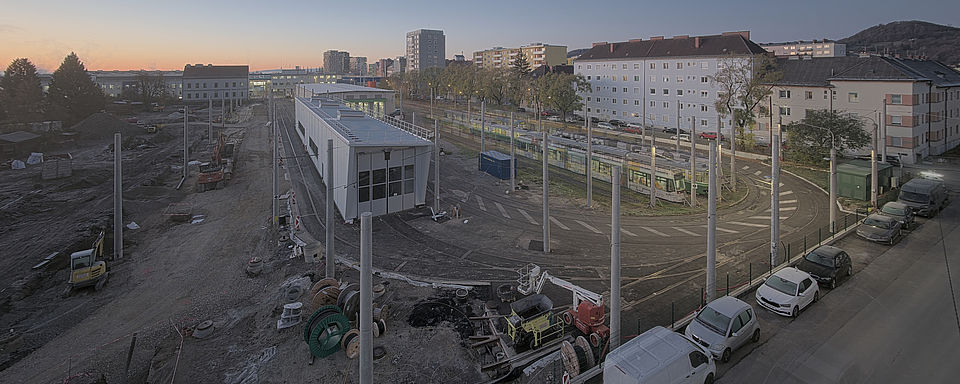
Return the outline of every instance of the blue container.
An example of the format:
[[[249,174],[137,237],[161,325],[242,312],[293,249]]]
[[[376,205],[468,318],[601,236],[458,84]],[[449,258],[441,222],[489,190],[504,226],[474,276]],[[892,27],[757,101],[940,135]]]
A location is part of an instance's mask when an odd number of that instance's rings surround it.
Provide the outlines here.
[[[491,150],[479,153],[479,170],[487,173],[502,180],[510,180],[510,156],[499,152]],[[515,161],[513,171],[516,176],[516,163]]]

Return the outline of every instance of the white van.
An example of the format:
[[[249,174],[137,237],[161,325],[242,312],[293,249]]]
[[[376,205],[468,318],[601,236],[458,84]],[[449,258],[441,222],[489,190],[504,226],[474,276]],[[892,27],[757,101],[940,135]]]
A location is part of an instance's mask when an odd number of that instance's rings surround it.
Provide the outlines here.
[[[683,335],[660,326],[657,326],[630,340],[608,354],[603,364],[603,383],[612,384],[709,384],[714,382],[716,375],[716,366],[710,352]]]

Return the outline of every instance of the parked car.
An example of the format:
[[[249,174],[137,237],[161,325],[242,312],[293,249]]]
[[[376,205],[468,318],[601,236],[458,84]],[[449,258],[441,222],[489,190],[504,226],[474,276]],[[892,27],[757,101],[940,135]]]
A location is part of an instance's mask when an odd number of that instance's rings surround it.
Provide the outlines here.
[[[800,311],[819,300],[819,287],[817,283],[809,274],[794,267],[787,267],[778,271],[768,278],[756,291],[756,300],[759,305],[775,313],[786,316],[797,317]]]
[[[663,131],[664,133],[671,134],[677,134],[677,128],[664,128]],[[679,133],[684,134],[688,134],[689,132],[683,129],[681,129],[680,128]]]
[[[900,223],[894,218],[879,214],[871,214],[858,226],[856,232],[858,236],[867,240],[875,242],[885,243],[889,245],[893,245],[902,238],[902,228]]]
[[[621,127],[626,126],[626,122],[620,120],[614,119],[610,120],[609,119],[609,123],[614,126],[617,127]]]
[[[605,122],[601,122],[597,124],[598,129],[599,128],[612,130],[616,130],[616,128],[612,125],[609,123]]]
[[[910,207],[915,214],[927,217],[932,217],[947,204],[947,192],[943,182],[935,180],[920,178],[915,178],[901,186],[900,193],[898,197],[898,201]]]
[[[710,352],[683,335],[660,326],[656,326],[624,343],[620,347],[610,351],[603,363],[603,383],[608,384],[694,384],[713,383],[716,376],[716,366]]]
[[[519,112],[526,112],[526,109],[523,107],[518,107],[517,110]]]
[[[622,130],[625,132],[638,134],[643,133],[641,124],[632,123],[628,123],[623,126],[622,125]]]
[[[913,228],[916,224],[915,217],[911,208],[905,204],[900,202],[887,202],[879,211],[880,214],[896,219],[901,225],[902,229],[908,229]]]
[[[590,117],[590,122],[593,123],[598,123],[599,121],[600,120],[596,117]]]
[[[898,156],[886,155],[886,163],[896,167],[900,166],[900,160]],[[860,155],[855,156],[856,159],[867,160],[871,160],[871,156],[868,154]],[[884,162],[883,158],[878,154],[876,158],[878,162]]]
[[[582,122],[584,121],[583,117],[582,117],[578,115],[571,115],[566,118],[566,122],[571,123]]]
[[[552,116],[556,114],[550,111],[541,111],[540,115],[544,117]]]
[[[690,136],[689,134],[685,134],[685,133],[679,135],[679,139],[682,141],[689,142],[691,141]],[[677,140],[678,136],[676,135],[674,135],[669,138],[672,140]]]
[[[550,121],[560,122],[563,120],[558,116],[550,116],[546,118]]]
[[[852,274],[852,266],[851,259],[847,253],[841,249],[836,247],[825,245],[817,248],[806,255],[804,257],[797,266],[797,268],[809,274],[821,285],[827,285],[830,289],[834,289],[841,279],[849,278]]]
[[[732,352],[748,342],[757,342],[760,338],[760,328],[759,323],[752,308],[748,303],[730,296],[724,296],[708,303],[687,326],[684,333],[689,338],[707,348],[710,353],[724,363],[728,362]]]

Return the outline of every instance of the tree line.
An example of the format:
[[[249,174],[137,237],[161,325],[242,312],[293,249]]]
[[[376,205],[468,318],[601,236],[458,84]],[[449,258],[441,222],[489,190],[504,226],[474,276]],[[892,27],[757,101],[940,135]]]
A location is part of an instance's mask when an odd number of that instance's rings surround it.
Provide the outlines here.
[[[441,96],[456,102],[465,102],[469,100],[492,103],[500,107],[511,106],[515,107],[528,106],[536,109],[538,113],[545,110],[555,110],[564,118],[570,113],[584,108],[582,94],[591,90],[584,76],[566,73],[547,71],[535,74],[522,51],[509,67],[493,68],[478,68],[474,65],[451,65],[444,68],[429,68],[425,70],[393,74],[386,80],[386,86],[399,92],[406,97],[424,98]]]
[[[104,108],[106,102],[106,98],[101,88],[90,78],[83,63],[75,53],[71,52],[52,75],[47,92],[43,91],[36,66],[27,58],[17,58],[7,67],[0,81],[0,121],[17,123],[32,122],[44,120],[62,120],[66,125],[71,125]]]

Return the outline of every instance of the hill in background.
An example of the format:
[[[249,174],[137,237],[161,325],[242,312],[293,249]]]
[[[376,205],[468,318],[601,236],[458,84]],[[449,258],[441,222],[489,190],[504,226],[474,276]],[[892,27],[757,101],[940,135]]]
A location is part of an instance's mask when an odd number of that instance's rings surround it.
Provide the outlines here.
[[[852,36],[837,41],[846,44],[848,53],[857,53],[862,52],[895,55],[899,55],[903,57],[921,56],[940,61],[952,67],[960,66],[960,28],[919,21],[899,21],[868,28]]]

